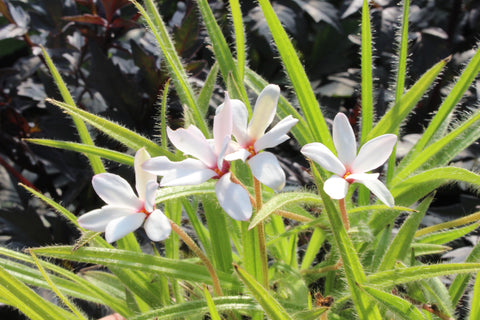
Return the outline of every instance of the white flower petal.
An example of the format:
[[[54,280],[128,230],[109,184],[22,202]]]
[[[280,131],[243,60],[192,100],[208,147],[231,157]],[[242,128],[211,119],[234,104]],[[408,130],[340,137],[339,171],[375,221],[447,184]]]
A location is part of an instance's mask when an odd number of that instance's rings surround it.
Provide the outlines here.
[[[135,209],[130,208],[109,206],[104,206],[103,208],[90,211],[77,218],[77,220],[80,226],[88,230],[99,232],[104,232],[106,227],[108,223],[114,219],[130,214],[135,213]]]
[[[241,160],[244,162],[251,154],[250,152],[245,149],[242,148],[232,153],[228,154],[223,158],[228,161]]]
[[[280,96],[280,88],[276,85],[269,84],[271,85],[266,86],[259,95],[256,102],[253,113],[252,118],[248,126],[248,133],[250,137],[254,140],[259,139],[264,133],[266,129],[270,124],[273,120],[276,113],[277,106],[278,100]]]
[[[390,192],[387,188],[380,180],[376,179],[374,180],[357,180],[357,182],[364,184],[370,191],[378,197],[378,199],[388,206],[393,208],[394,204],[394,199]]]
[[[126,180],[119,176],[114,174],[108,173],[102,173],[95,175],[92,179],[92,184],[94,189],[100,198],[108,204],[116,206],[122,206],[139,209],[143,204],[137,197],[131,187]]]
[[[364,181],[365,180],[374,180],[378,179],[379,175],[379,173],[373,173],[369,174],[365,173],[353,173],[355,174],[350,174],[347,179],[348,180],[356,180],[354,181],[360,180]]]
[[[141,148],[136,152],[135,157],[134,164],[136,184],[136,190],[138,195],[140,199],[145,200],[145,193],[147,182],[150,180],[156,180],[156,176],[154,174],[147,172],[142,168],[142,164],[147,160],[151,158],[149,154],[145,149],[146,148]]]
[[[224,141],[222,145],[221,149],[218,155],[217,162],[217,167],[221,172],[223,169],[223,165],[225,154],[229,148],[231,139],[230,136],[225,136]]]
[[[201,131],[194,125],[190,125],[187,129],[180,128],[174,131],[167,127],[167,133],[170,140],[175,147],[187,155],[191,155],[203,162],[206,166],[210,167],[214,167],[216,164],[216,156],[211,147],[209,143]]]
[[[161,186],[178,186],[193,185],[200,184],[218,175],[214,170],[203,168],[205,169],[189,169],[177,168],[179,169],[170,172],[164,176],[160,183]]]
[[[338,113],[335,118],[332,131],[334,144],[337,152],[338,157],[342,163],[346,166],[350,166],[352,164],[356,157],[357,148],[355,135],[353,130],[346,115],[342,113]]]
[[[333,175],[325,181],[324,186],[324,190],[331,198],[336,199],[341,199],[345,198],[346,195],[348,190],[349,184],[346,180],[338,176],[334,175]]]
[[[223,175],[215,185],[215,189],[216,195],[220,205],[229,216],[236,220],[241,221],[246,221],[250,219],[252,212],[252,208],[249,197],[248,192],[241,186],[235,183],[230,180],[231,174],[232,173],[228,173]]]
[[[274,147],[280,144],[289,139],[288,135],[286,135],[290,130],[298,121],[298,120],[289,115],[278,123],[270,130],[256,141],[254,145],[256,152],[272,147]]]
[[[340,160],[324,145],[320,143],[316,142],[314,143],[310,143],[301,148],[301,153],[317,163],[321,166],[328,171],[332,172],[340,176],[344,176],[346,169]]]
[[[263,152],[258,154],[251,158],[247,161],[249,165],[253,175],[263,184],[277,191],[281,190],[285,185],[286,178],[283,169],[282,169],[278,160],[275,155],[269,152]]]
[[[144,228],[148,237],[153,241],[160,241],[166,239],[170,235],[171,231],[171,227],[170,223],[168,219],[161,211],[157,209],[152,212],[145,221]]]
[[[144,202],[144,207],[147,212],[152,212],[153,209],[155,205],[155,199],[158,186],[159,186],[156,180],[151,180],[147,182],[147,184],[145,194],[146,194]]]
[[[214,118],[213,131],[215,148],[215,152],[217,156],[220,154],[224,146],[225,139],[231,140],[230,139],[232,132],[232,109],[230,100],[229,96],[227,92],[225,92],[225,100],[223,108],[216,114]]]
[[[369,171],[377,168],[387,161],[392,151],[397,139],[396,135],[390,134],[386,134],[375,138],[369,141],[362,146],[356,158],[351,167],[352,171],[355,173],[360,173]]]
[[[140,227],[144,221],[145,217],[144,213],[140,212],[112,220],[107,226],[105,231],[105,235],[106,241],[110,243],[116,241],[121,238],[134,231]]]
[[[247,132],[248,112],[246,107],[244,103],[237,99],[231,99],[233,125],[232,132],[235,137],[237,141],[240,145],[244,146],[250,141],[250,137],[249,137]]]

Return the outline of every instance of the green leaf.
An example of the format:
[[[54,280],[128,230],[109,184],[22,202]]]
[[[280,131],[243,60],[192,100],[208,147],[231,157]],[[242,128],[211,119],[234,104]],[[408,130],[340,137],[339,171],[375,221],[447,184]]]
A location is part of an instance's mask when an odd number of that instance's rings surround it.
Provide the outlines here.
[[[60,92],[65,103],[74,106],[76,106],[74,101],[69,91],[60,74],[56,68],[46,50],[41,45],[41,47],[45,61],[54,80]],[[94,143],[84,122],[76,116],[72,115],[72,119],[77,129],[78,134],[82,143],[90,146],[94,146]],[[95,174],[101,173],[106,171],[99,157],[94,155],[87,155],[87,157],[93,170]]]
[[[211,284],[212,282],[209,274],[205,267],[189,262],[181,260],[163,258],[141,253],[128,251],[124,250],[88,247],[83,247],[72,253],[72,246],[56,246],[52,247],[45,247],[32,249],[35,253],[39,255],[74,261],[105,265],[105,266],[125,269],[142,271],[150,273],[159,273],[166,276],[184,280]],[[231,287],[238,285],[237,280],[231,276],[219,272],[218,274],[223,286]]]
[[[205,315],[209,310],[206,300],[195,300],[197,301],[192,301],[165,307],[149,311],[137,316],[130,317],[129,320],[149,320],[153,319],[162,320],[168,320],[180,318],[192,319],[194,316]],[[245,296],[227,296],[225,297],[217,297],[212,299],[218,311],[223,312],[231,310],[240,311],[254,311],[260,309],[252,298]]]
[[[229,0],[232,19],[234,28],[236,48],[236,54],[238,70],[239,78],[244,79],[246,59],[245,56],[246,51],[245,44],[245,35],[242,17],[242,12],[240,6],[239,0]]]
[[[168,187],[160,188],[157,192],[156,199],[156,203],[164,202],[164,201],[195,195],[203,195],[213,193],[215,192],[215,182],[210,181],[202,184],[189,186],[182,186]]]
[[[259,283],[249,274],[244,270],[237,265],[235,265],[235,270],[242,281],[247,287],[252,294],[256,301],[261,305],[263,309],[270,319],[277,320],[284,320],[293,319],[287,312],[279,302]]]
[[[172,77],[176,91],[183,105],[187,107],[192,111],[195,121],[195,123],[207,138],[209,135],[209,131],[203,115],[198,106],[194,91],[189,82],[187,74],[177,53],[174,44],[160,15],[153,0],[145,0],[145,9],[136,1],[132,0],[132,2],[142,15],[152,31],[162,51],[166,61],[166,65],[170,75]]]
[[[361,139],[362,143],[366,142],[367,135],[371,131],[373,124],[373,89],[372,66],[372,40],[369,9],[369,5],[367,0],[363,0],[361,31],[361,105],[362,103],[361,112]]]
[[[479,227],[479,223],[477,222],[462,228],[450,229],[443,231],[428,234],[424,236],[416,238],[416,242],[419,243],[440,244],[444,244],[453,241],[462,237],[471,232]]]
[[[161,155],[166,156],[171,160],[178,160],[181,158],[175,155],[148,139],[120,125],[103,118],[95,115],[71,105],[67,104],[51,99],[47,99],[45,100],[61,108],[70,114],[77,116],[88,123],[95,127],[99,130],[130,148],[134,150],[137,150],[143,147],[153,156],[159,156]]]
[[[434,200],[432,195],[421,202],[418,207],[416,212],[411,214],[404,223],[391,243],[382,260],[378,269],[379,272],[393,268],[397,260],[403,260],[409,252],[410,247],[416,231],[430,204]]]
[[[446,64],[451,58],[449,58],[442,60],[429,69],[403,96],[391,109],[386,112],[386,113],[370,132],[365,140],[365,142],[383,134],[396,132],[404,119],[407,117],[431,85]]]
[[[472,301],[470,305],[470,312],[469,319],[471,320],[480,319],[480,271],[476,276],[476,280],[474,286],[472,296]]]
[[[73,151],[81,153],[88,155],[94,155],[123,164],[128,165],[133,167],[134,159],[132,156],[123,153],[108,149],[89,145],[66,141],[62,141],[45,139],[23,139],[30,143],[62,149],[67,150]]]
[[[413,243],[412,242],[411,247],[414,252],[415,257],[422,256],[422,255],[441,254],[452,249],[452,248],[447,246],[435,244],[425,243]]]
[[[294,203],[300,203],[321,204],[323,200],[318,196],[312,193],[304,192],[290,192],[288,193],[281,193],[275,196],[268,201],[262,205],[262,207],[259,212],[255,214],[249,225],[249,229],[253,229],[257,224],[261,222],[277,210],[287,205]]]
[[[392,286],[396,285],[429,278],[454,274],[460,274],[476,272],[480,271],[480,263],[447,263],[445,264],[438,264],[418,266],[404,268],[378,272],[367,277],[367,283],[372,285],[381,286]]]
[[[439,108],[435,115],[418,141],[407,155],[402,161],[400,165],[402,167],[419,154],[431,143],[434,138],[436,133],[442,128],[447,119],[452,113],[455,107],[468,89],[480,71],[480,50],[477,51],[463,71],[455,85],[452,89]]]
[[[302,261],[300,269],[303,270],[309,269],[317,255],[326,238],[326,232],[319,228],[315,228],[309,240],[308,246]]]
[[[1,267],[0,268],[0,294],[8,303],[10,305],[18,309],[31,319],[35,320],[54,319],[78,319],[75,315],[62,309],[59,307],[41,297],[23,283],[14,277]]]
[[[346,278],[352,297],[354,303],[360,319],[382,319],[378,309],[374,303],[358,286],[358,284],[362,284],[367,280],[354,245],[347,233],[344,225],[337,210],[334,205],[331,199],[323,190],[323,188],[318,188],[322,197],[327,215],[331,225],[332,233],[343,263]]]
[[[400,39],[399,43],[398,66],[396,80],[395,103],[399,101],[402,96],[404,92],[405,82],[405,77],[407,73],[407,68],[406,68],[408,56],[408,28],[409,8],[410,0],[404,0],[403,2],[402,25],[400,30],[399,30],[401,34],[399,38]]]
[[[329,310],[329,308],[323,307],[319,307],[312,310],[301,311],[294,314],[293,318],[297,320],[314,320],[321,319],[320,316]]]
[[[441,167],[428,170],[425,171],[408,178],[394,185],[390,190],[396,201],[398,203],[409,205],[431,192],[442,185],[451,181],[464,182],[472,185],[476,187],[480,186],[480,176],[466,169],[455,167]]]
[[[210,318],[213,320],[221,320],[221,318],[219,314],[217,308],[216,310],[215,304],[207,288],[204,285],[204,293],[209,311],[210,315]]]
[[[274,11],[270,1],[266,0],[258,0],[272,35],[289,78],[292,84],[299,101],[300,107],[304,115],[310,129],[312,131],[314,140],[322,143],[332,150],[334,150],[333,142],[328,128],[312,88],[309,80],[297,54],[286,32],[282,26],[280,21]]]
[[[246,91],[243,85],[243,79],[240,75],[226,40],[222,33],[220,28],[216,21],[212,11],[207,0],[197,0],[197,4],[203,17],[203,21],[208,32],[209,37],[211,41],[214,54],[219,65],[225,84],[228,84],[228,80],[231,75],[237,86],[230,86],[229,90],[232,97],[241,99],[245,104],[251,114],[251,109]]]
[[[425,319],[424,314],[411,303],[399,297],[383,291],[367,286],[361,286],[361,288],[377,301],[390,311],[394,313],[398,316],[403,319],[409,320],[414,319]]]
[[[165,84],[162,96],[161,106],[160,117],[160,123],[161,141],[161,145],[164,149],[168,149],[167,130],[167,103],[170,84],[170,78]]]
[[[463,294],[466,288],[471,277],[471,274],[458,274],[452,282],[449,288],[449,293],[451,297],[452,305],[457,305]],[[473,249],[465,261],[466,262],[480,262],[480,241]]]
[[[199,108],[204,117],[206,117],[208,111],[209,105],[210,100],[211,100],[217,77],[218,77],[219,67],[218,62],[215,62],[212,67],[210,71],[198,97],[198,102]]]

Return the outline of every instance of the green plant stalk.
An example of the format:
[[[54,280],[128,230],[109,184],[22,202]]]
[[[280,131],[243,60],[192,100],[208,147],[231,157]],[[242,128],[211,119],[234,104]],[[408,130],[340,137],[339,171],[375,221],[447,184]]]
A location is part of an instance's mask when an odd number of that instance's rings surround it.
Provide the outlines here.
[[[423,235],[444,229],[448,229],[453,228],[474,222],[476,222],[480,220],[480,211],[478,212],[477,212],[461,218],[446,222],[435,225],[429,227],[423,228],[419,230],[415,233],[415,237],[419,237]]]
[[[33,260],[37,267],[40,272],[49,285],[50,289],[59,297],[63,304],[69,308],[79,319],[87,319],[83,313],[74,305],[73,305],[67,297],[63,294],[53,282],[48,274],[40,263],[39,259],[38,258],[32,250],[28,250],[29,254],[32,256]]]
[[[43,46],[41,47],[45,61],[59,90],[64,101],[69,105],[76,106],[76,105],[63,79],[54,64],[49,55]],[[77,129],[81,142],[87,145],[94,146],[94,143],[84,122],[78,117],[74,115],[71,115],[73,121]],[[105,172],[105,169],[101,160],[97,155],[88,154],[87,157],[88,158],[93,171],[96,174]]]
[[[173,231],[181,238],[184,242],[202,261],[206,267],[212,279],[215,293],[219,296],[222,296],[223,294],[218,277],[214,268],[212,264],[208,258],[195,243],[176,223],[171,220],[169,220]]]
[[[262,274],[262,285],[267,291],[269,287],[268,272],[268,261],[265,236],[265,231],[263,222],[259,222],[256,227],[258,237],[260,258],[261,262]],[[262,206],[262,196],[261,183],[253,175],[255,197],[256,201],[256,212],[258,213]]]

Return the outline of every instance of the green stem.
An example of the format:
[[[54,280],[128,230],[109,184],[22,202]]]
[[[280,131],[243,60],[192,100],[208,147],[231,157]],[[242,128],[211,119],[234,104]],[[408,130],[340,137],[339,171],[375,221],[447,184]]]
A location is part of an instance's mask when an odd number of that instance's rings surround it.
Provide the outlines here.
[[[264,225],[262,221],[256,226],[259,243],[260,258],[261,262],[262,270],[262,283],[264,287],[267,291],[269,286],[268,275],[268,263],[266,246]],[[253,176],[256,205],[256,213],[259,212],[262,206],[262,198],[261,183]]]
[[[212,279],[215,292],[218,296],[222,296],[223,294],[218,277],[214,268],[212,264],[208,258],[188,235],[174,222],[170,219],[170,223],[173,231],[178,234],[178,235],[191,250],[200,258],[207,268],[209,272]]]
[[[345,199],[343,198],[344,199],[339,199],[339,206],[342,218],[342,220],[346,230],[348,231],[350,227],[347,213],[345,203]]]

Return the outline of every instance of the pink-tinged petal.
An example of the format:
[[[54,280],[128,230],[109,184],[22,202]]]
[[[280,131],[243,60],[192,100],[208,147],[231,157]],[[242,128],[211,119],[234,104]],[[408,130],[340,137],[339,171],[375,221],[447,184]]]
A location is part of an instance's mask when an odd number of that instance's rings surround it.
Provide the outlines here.
[[[338,113],[334,120],[332,134],[333,132],[333,139],[334,143],[337,153],[339,159],[344,165],[349,166],[352,164],[356,157],[357,147],[356,142],[356,138],[353,130],[346,115],[342,113]]]
[[[310,143],[301,148],[301,153],[317,163],[321,166],[328,171],[332,172],[340,176],[344,175],[346,171],[345,167],[339,159],[334,155],[332,151],[328,149],[325,145],[316,142],[314,143]]]
[[[347,180],[351,181],[352,180],[360,180],[364,181],[365,180],[374,180],[378,179],[379,175],[379,173],[373,173],[369,174],[365,173],[356,173],[348,175]]]
[[[187,155],[191,155],[203,162],[206,166],[210,167],[214,167],[216,164],[216,156],[211,147],[209,143],[203,134],[198,128],[193,125],[191,125],[186,129],[181,128],[174,131],[167,127],[167,134],[170,140],[175,147]]]
[[[360,173],[369,171],[377,168],[387,161],[392,151],[397,139],[396,135],[390,134],[386,134],[375,138],[369,141],[362,146],[356,158],[351,167],[352,171],[356,173]]]
[[[394,199],[390,192],[387,188],[380,180],[376,179],[374,180],[357,180],[357,182],[361,183],[367,187],[373,194],[377,196],[377,198],[385,204],[390,207],[394,207]]]
[[[140,212],[112,220],[107,226],[105,232],[105,237],[107,242],[111,243],[118,240],[123,237],[139,228],[143,223],[145,219],[145,213]]]
[[[270,130],[264,135],[257,140],[254,145],[255,151],[258,152],[265,149],[277,146],[278,145],[289,139],[289,137],[287,134],[290,130],[298,121],[298,120],[289,115],[278,123]]]
[[[220,111],[216,114],[214,118],[213,131],[215,150],[217,157],[221,152],[224,146],[225,139],[231,140],[230,139],[232,132],[232,109],[230,100],[229,96],[227,92],[225,92],[225,100],[224,105]]]
[[[137,209],[143,205],[142,201],[138,199],[131,187],[126,180],[117,175],[109,173],[103,173],[95,175],[92,179],[92,183],[93,187],[100,198],[108,204],[116,206],[123,206]]]
[[[161,211],[157,209],[152,212],[145,221],[144,228],[148,237],[153,241],[160,241],[168,238],[171,232],[171,227],[170,223],[168,219]]]
[[[336,199],[341,199],[345,198],[346,195],[348,190],[349,184],[346,180],[338,176],[334,175],[333,175],[325,181],[324,186],[324,190],[331,198]]]
[[[225,155],[230,145],[230,136],[226,136],[222,145],[222,147],[218,155],[217,162],[217,167],[221,172],[223,169],[223,164]]]
[[[155,157],[146,161],[142,165],[142,169],[154,175],[163,176],[172,170],[174,170],[179,166],[183,165],[188,166],[187,162],[193,161],[198,164],[199,160],[192,159],[188,159],[178,162],[174,162],[170,160],[165,156],[161,156],[159,157]]]
[[[156,180],[156,176],[154,174],[147,172],[142,168],[142,164],[147,160],[151,158],[149,154],[145,148],[141,148],[136,152],[135,157],[134,164],[136,184],[136,190],[138,195],[141,200],[145,200],[145,193],[147,182],[150,180]]]
[[[263,152],[258,154],[251,158],[247,161],[250,167],[252,174],[263,184],[271,188],[276,191],[281,190],[285,185],[286,179],[284,171],[281,167],[279,162],[275,155],[269,152]]]
[[[259,95],[256,102],[253,113],[252,118],[248,126],[248,135],[254,140],[259,139],[264,133],[267,128],[273,120],[276,112],[278,100],[280,96],[280,88],[276,85],[271,84],[265,87]]]
[[[244,162],[251,154],[250,152],[245,149],[242,148],[232,153],[228,154],[224,157],[226,161],[242,160]]]
[[[77,219],[80,226],[88,230],[99,232],[104,232],[106,227],[108,223],[114,219],[127,215],[131,214],[136,212],[136,210],[131,208],[108,206],[104,206],[103,208],[93,210],[84,214]]]
[[[252,208],[249,197],[248,192],[241,186],[231,181],[231,173],[226,173],[228,174],[223,175],[215,185],[215,189],[216,195],[220,205],[229,216],[236,220],[241,221],[246,221],[250,219],[252,212]]]
[[[146,194],[144,202],[144,207],[147,212],[152,212],[155,205],[155,198],[158,186],[159,186],[156,180],[151,180],[147,182],[147,184],[145,194]]]

